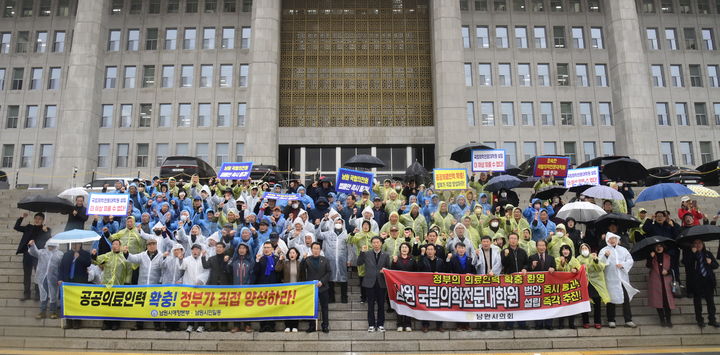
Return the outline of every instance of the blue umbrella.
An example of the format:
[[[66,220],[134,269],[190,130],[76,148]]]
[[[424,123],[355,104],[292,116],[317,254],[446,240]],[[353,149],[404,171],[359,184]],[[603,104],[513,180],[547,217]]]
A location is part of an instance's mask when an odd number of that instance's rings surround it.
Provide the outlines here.
[[[675,183],[660,183],[647,188],[640,193],[635,201],[636,203],[663,199],[693,194],[693,191],[683,185]],[[667,204],[665,200],[665,208],[667,209]]]
[[[506,189],[509,190],[519,186],[522,181],[515,176],[507,175],[502,175],[491,178],[487,184],[484,189],[491,192],[496,192],[502,189]]]
[[[100,235],[92,231],[86,230],[75,229],[68,231],[62,232],[57,234],[48,240],[48,243],[66,244],[69,243],[81,243],[86,242],[95,241],[100,239]]]

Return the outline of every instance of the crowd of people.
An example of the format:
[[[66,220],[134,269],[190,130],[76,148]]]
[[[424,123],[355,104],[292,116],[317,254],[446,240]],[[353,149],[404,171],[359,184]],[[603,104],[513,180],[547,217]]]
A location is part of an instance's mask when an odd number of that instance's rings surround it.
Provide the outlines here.
[[[383,270],[494,275],[533,272],[577,272],[584,266],[588,276],[592,311],[581,315],[582,328],[603,328],[601,307],[605,306],[607,327],[616,328],[616,306],[622,306],[623,326],[635,328],[630,302],[638,291],[631,284],[629,274],[634,265],[629,246],[649,236],[664,236],[677,240],[683,228],[717,222],[718,216],[703,215],[696,202],[685,196],[677,213],[680,223],[674,222],[669,211],[658,211],[650,215],[642,207],[638,211],[639,228],[626,229],[614,223],[601,227],[555,216],[564,204],[561,195],[545,200],[534,198],[524,206],[512,190],[486,191],[489,174],[472,175],[468,190],[436,191],[422,184],[386,180],[359,194],[336,193],[331,180],[321,179],[306,187],[294,180],[284,185],[211,179],[204,185],[196,175],[188,181],[154,178],[148,182],[137,179],[125,187],[122,181],[115,182],[114,191],[130,194],[127,216],[88,216],[83,196],[76,197],[74,211],[67,216],[66,230],[89,228],[101,236],[88,250],[76,242],[64,254],[56,244],[46,243],[51,234],[42,213],[35,214],[31,223],[22,225],[27,213],[18,219],[14,229],[23,234],[16,253],[23,255],[24,300],[31,298],[31,274],[36,269],[36,296],[41,302],[38,318],[57,318],[58,286],[63,282],[126,285],[184,284],[189,285],[246,285],[318,280],[321,330],[329,333],[328,303],[349,303],[348,274],[356,270],[361,286],[360,302],[367,304],[368,332],[385,332],[385,314],[390,311]],[[661,325],[672,327],[671,315],[675,305],[672,281],[680,281],[679,264],[684,264],[688,297],[693,297],[697,325],[705,327],[701,301],[706,301],[708,325],[717,327],[714,301],[716,258],[699,239],[689,248],[681,250],[675,245],[657,244],[648,257],[648,305],[657,310]],[[254,332],[250,323],[189,323],[185,326],[187,332],[211,330]],[[601,201],[606,212],[631,213],[632,190],[620,182],[609,186],[622,191],[626,199]],[[535,329],[576,328],[575,315],[558,319],[544,319],[534,322]],[[479,323],[479,329],[531,329],[527,322]],[[412,331],[413,318],[397,315],[397,331]],[[263,198],[263,192],[298,194],[295,200],[279,200]],[[155,330],[181,330],[177,322],[155,322]],[[261,321],[259,332],[276,332],[275,321]],[[299,321],[284,321],[284,332],[298,332]],[[556,184],[551,177],[543,177],[535,186],[535,190]],[[119,322],[104,321],[103,329],[119,329]],[[471,323],[457,323],[455,330],[469,331]],[[420,322],[423,333],[430,331],[430,321]],[[81,321],[68,319],[68,325],[79,329]],[[434,330],[445,331],[443,322],[435,322]],[[574,199],[596,202],[579,193]],[[307,332],[315,332],[314,320],[307,325]],[[144,322],[137,322],[132,329],[143,329]]]

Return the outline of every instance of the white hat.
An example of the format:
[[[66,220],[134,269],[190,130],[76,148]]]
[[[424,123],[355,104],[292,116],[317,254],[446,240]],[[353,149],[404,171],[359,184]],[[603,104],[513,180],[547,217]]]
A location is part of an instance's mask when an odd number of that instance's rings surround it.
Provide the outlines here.
[[[682,202],[686,202],[690,200],[690,197],[688,196],[683,196],[681,199]]]
[[[153,227],[152,229],[154,230],[155,229],[161,229],[165,226],[160,222],[157,222]]]
[[[619,241],[620,237],[620,236],[611,232],[607,232],[606,235],[606,240],[608,240],[612,238],[617,238]]]

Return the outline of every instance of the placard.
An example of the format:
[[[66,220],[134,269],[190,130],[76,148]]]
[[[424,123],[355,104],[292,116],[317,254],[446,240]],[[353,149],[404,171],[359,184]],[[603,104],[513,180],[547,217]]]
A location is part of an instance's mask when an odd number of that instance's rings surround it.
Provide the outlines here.
[[[467,189],[467,171],[464,169],[434,169],[433,172],[434,181],[434,185],[436,190],[450,190]]]
[[[472,150],[472,172],[484,172],[493,171],[500,172],[505,171],[505,150]]]
[[[217,175],[218,179],[242,180],[246,180],[250,179],[250,174],[252,170],[253,162],[227,162],[223,163]]]
[[[567,175],[567,171],[569,162],[569,157],[547,156],[539,156],[535,158],[534,172],[534,176],[537,177],[545,176],[564,177]]]
[[[297,194],[288,194],[278,193],[268,192],[264,192],[262,196],[263,199],[273,199],[279,201],[284,201],[299,200],[299,195]]]
[[[582,168],[574,169],[569,169],[566,176],[565,181],[565,187],[569,188],[577,186],[588,185],[600,185],[600,180],[599,167],[595,166],[595,167]]]
[[[339,168],[337,174],[336,183],[335,187],[337,192],[340,192],[349,194],[353,193],[360,194],[364,191],[371,191],[374,175],[372,172],[365,172],[342,168]]]
[[[130,198],[129,194],[101,193],[90,193],[87,211],[87,215],[110,216],[126,216]]]

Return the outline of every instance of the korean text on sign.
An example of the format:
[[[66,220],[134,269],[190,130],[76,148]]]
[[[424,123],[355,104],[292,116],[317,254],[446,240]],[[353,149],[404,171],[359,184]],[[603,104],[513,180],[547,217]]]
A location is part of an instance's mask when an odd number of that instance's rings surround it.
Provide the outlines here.
[[[472,150],[472,171],[475,172],[500,171],[505,171],[505,154],[504,150]]]
[[[568,170],[567,176],[565,179],[565,187],[570,188],[570,187],[586,185],[600,185],[599,171],[599,167],[589,167],[587,168],[572,169]]]
[[[565,157],[544,156],[540,156],[535,158],[534,175],[536,177],[545,176],[564,177],[567,175],[567,171],[569,162],[569,158]]]
[[[242,180],[246,180],[250,179],[250,174],[252,170],[253,162],[231,162],[227,163],[223,163],[217,175],[219,179]]]
[[[467,174],[466,170],[462,169],[434,169],[434,184],[436,190],[448,190],[467,189]]]
[[[89,199],[87,215],[92,215],[124,216],[128,214],[127,213],[129,202],[129,194],[117,194],[95,193],[91,193]]]
[[[336,191],[349,194],[354,193],[359,194],[365,191],[371,190],[373,181],[374,174],[370,172],[355,171],[355,170],[340,168],[337,173],[336,186]]]

